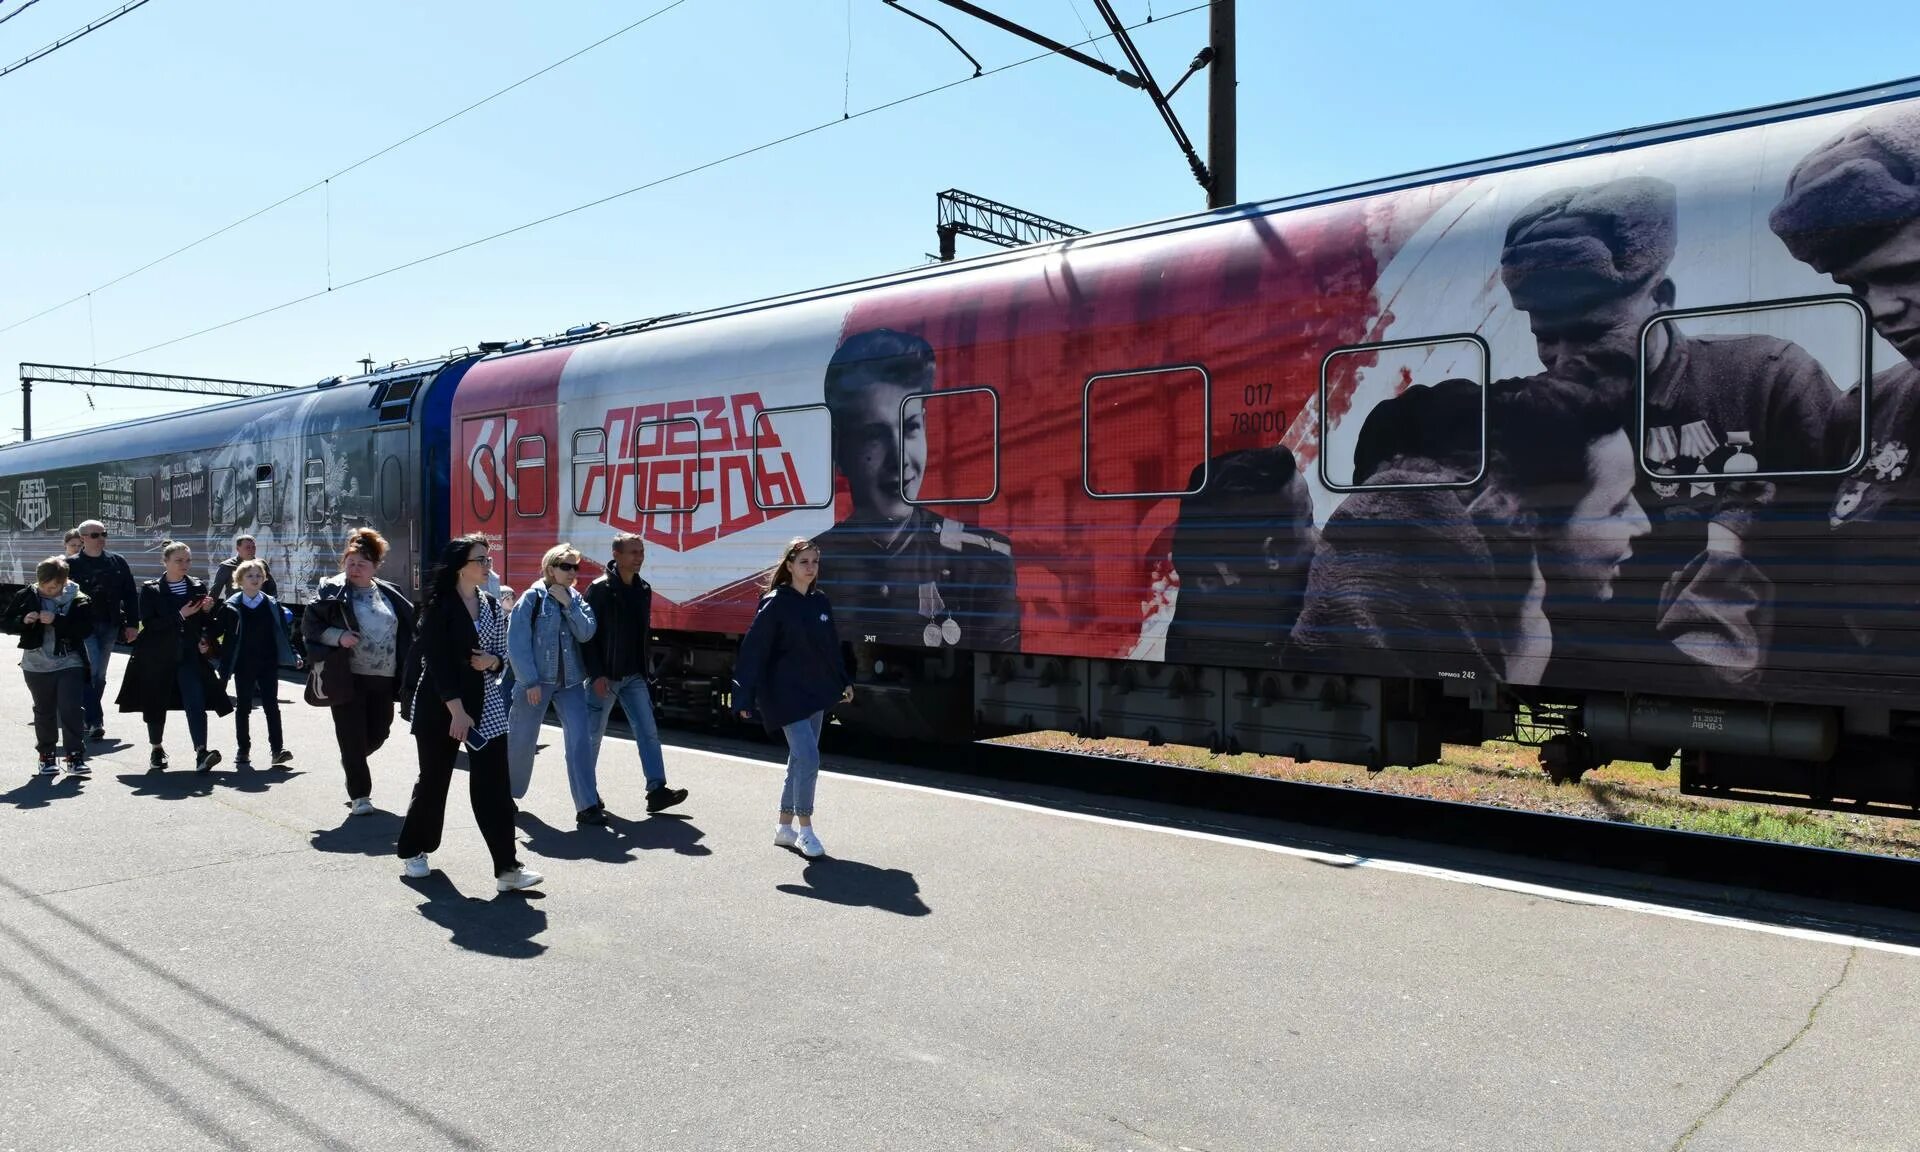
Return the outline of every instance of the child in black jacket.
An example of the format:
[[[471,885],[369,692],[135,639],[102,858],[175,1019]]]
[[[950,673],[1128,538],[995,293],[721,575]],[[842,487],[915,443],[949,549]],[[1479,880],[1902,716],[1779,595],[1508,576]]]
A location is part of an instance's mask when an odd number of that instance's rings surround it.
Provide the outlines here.
[[[87,773],[83,700],[90,673],[85,643],[93,631],[92,601],[68,578],[69,566],[64,558],[54,557],[41,562],[36,568],[36,586],[20,590],[0,620],[0,629],[20,635],[21,665],[32,699],[40,775],[56,775],[56,735],[64,738],[67,771],[78,775]]]

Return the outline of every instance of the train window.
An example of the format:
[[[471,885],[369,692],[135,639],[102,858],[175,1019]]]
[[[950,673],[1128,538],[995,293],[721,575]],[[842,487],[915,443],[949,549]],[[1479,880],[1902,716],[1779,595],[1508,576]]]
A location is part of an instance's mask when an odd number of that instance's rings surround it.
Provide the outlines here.
[[[574,494],[574,510],[576,514],[598,516],[604,513],[607,505],[606,434],[603,429],[588,429],[575,432],[572,438],[572,486]]]
[[[0,530],[12,530],[14,523],[14,505],[13,494],[10,489],[0,489]]]
[[[133,479],[133,511],[136,524],[143,527],[153,526],[157,518],[156,491],[155,481],[152,476],[138,476]]]
[[[271,464],[255,466],[255,482],[256,502],[255,521],[262,526],[271,526],[276,522],[277,508],[275,496],[274,468]]]
[[[1476,484],[1485,473],[1489,346],[1479,335],[1465,334],[1347,346],[1333,350],[1322,360],[1318,396],[1319,473],[1323,486],[1333,492],[1466,487]]]
[[[386,456],[382,464],[379,485],[379,508],[382,519],[391,525],[399,521],[404,511],[405,483],[404,469],[398,457],[390,454]]]
[[[234,470],[229,467],[210,469],[208,484],[209,518],[211,527],[217,530],[230,529],[235,525]]]
[[[700,424],[695,418],[676,418],[639,422],[634,427],[633,450],[633,496],[630,502],[623,496],[619,503],[636,515],[691,512],[703,501],[700,482],[702,453]]]
[[[822,509],[833,505],[834,489],[832,457],[833,431],[829,409],[823,404],[778,408],[757,411],[753,423],[752,499],[756,507],[767,510]]]
[[[471,510],[475,518],[482,522],[491,521],[497,506],[496,481],[501,472],[495,465],[494,452],[489,444],[475,444],[469,463],[468,487]]]
[[[548,474],[547,443],[543,435],[519,437],[514,443],[513,458],[514,480],[513,496],[516,514],[524,518],[537,518],[545,515],[548,503],[547,488]]]
[[[1083,386],[1082,461],[1083,489],[1094,498],[1146,498],[1188,495],[1204,486],[1210,449],[1210,377],[1197,364],[1171,367],[1093,375]]]
[[[49,530],[64,533],[66,527],[72,526],[75,522],[66,515],[67,510],[62,502],[63,494],[58,485],[48,485],[45,489],[46,504]]]
[[[997,393],[987,386],[910,394],[901,400],[898,452],[903,465],[916,462],[918,467],[900,467],[901,499],[910,504],[988,503],[996,497],[999,480],[999,409]]]
[[[172,481],[173,493],[173,509],[177,524],[183,527],[196,528],[203,526],[199,512],[201,500],[205,493],[205,483],[203,474],[197,470],[183,470],[174,473]]]
[[[1641,330],[1638,433],[1641,469],[1653,479],[1655,496],[1666,498],[1713,487],[1708,475],[1757,480],[1801,476],[1839,476],[1859,469],[1866,455],[1872,331],[1869,312],[1855,297],[1835,295],[1733,306],[1670,311],[1656,316]]]
[[[376,402],[379,420],[383,423],[405,421],[409,415],[412,398],[424,377],[412,377],[389,382],[379,394]]]
[[[96,516],[96,510],[90,500],[90,491],[86,483],[76,483],[70,488],[69,527]]]
[[[325,522],[328,509],[324,460],[311,458],[305,461],[303,475],[303,524],[318,525]]]

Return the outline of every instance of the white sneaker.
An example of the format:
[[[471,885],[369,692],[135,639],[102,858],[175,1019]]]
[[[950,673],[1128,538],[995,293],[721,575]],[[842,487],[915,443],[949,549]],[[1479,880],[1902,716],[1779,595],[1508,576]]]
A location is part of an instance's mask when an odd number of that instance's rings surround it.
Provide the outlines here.
[[[350,815],[357,816],[371,814],[374,810],[369,797],[358,797],[350,800]]]
[[[811,826],[799,830],[795,845],[803,855],[809,858],[816,858],[824,855],[824,848]]]
[[[504,893],[529,888],[540,884],[544,878],[540,873],[521,867],[497,876],[497,891]]]
[[[791,847],[795,845],[797,838],[797,830],[790,824],[778,825],[773,842],[776,847]]]
[[[423,852],[415,856],[405,859],[404,864],[406,877],[420,879],[428,878],[430,874],[430,868],[427,854]]]

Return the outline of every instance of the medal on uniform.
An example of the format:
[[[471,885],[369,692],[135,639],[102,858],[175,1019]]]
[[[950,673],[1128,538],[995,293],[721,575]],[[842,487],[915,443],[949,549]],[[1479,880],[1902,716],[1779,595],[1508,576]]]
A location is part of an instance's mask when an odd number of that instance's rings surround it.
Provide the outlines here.
[[[926,646],[932,648],[940,647],[942,642],[942,630],[938,624],[929,622],[923,630],[923,641]]]
[[[962,631],[956,620],[949,616],[940,626],[939,631],[947,644],[956,645],[960,642]]]

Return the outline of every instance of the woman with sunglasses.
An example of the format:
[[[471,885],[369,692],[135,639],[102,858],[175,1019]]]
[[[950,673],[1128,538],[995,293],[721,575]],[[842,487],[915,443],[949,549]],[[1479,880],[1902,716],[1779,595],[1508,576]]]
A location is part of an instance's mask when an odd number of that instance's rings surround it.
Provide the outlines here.
[[[530,784],[540,727],[550,704],[560,714],[568,779],[579,824],[605,824],[605,810],[597,789],[593,718],[589,708],[586,665],[580,646],[593,638],[597,626],[592,610],[575,588],[582,553],[563,542],[548,550],[542,560],[542,579],[520,596],[513,610],[508,631],[508,649],[513,678],[508,753],[513,797],[523,799]]]
[[[411,879],[430,875],[428,855],[439,847],[450,780],[462,744],[468,749],[470,798],[475,820],[491,854],[498,892],[509,892],[539,884],[544,877],[521,866],[517,858],[513,819],[517,811],[509,788],[506,741],[508,707],[499,678],[506,665],[507,620],[493,597],[484,590],[491,568],[489,545],[483,534],[475,533],[451,541],[442,549],[422,602],[416,648],[421,671],[412,689],[411,725],[419,756],[419,774],[396,848]]]

